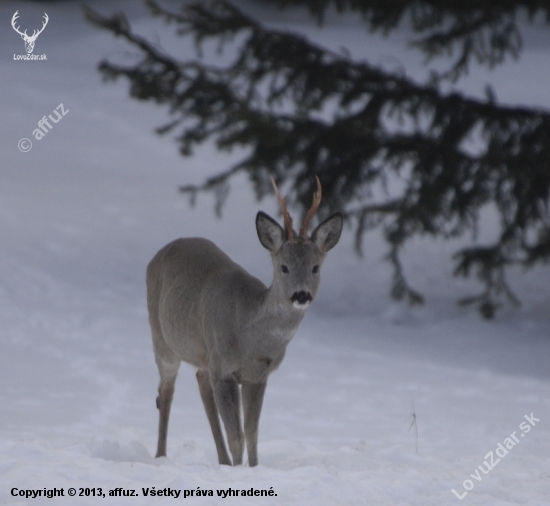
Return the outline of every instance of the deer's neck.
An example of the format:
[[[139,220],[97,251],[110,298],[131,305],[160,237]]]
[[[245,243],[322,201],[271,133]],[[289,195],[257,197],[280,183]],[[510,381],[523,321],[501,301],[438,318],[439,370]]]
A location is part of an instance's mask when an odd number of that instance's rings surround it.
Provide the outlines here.
[[[287,295],[283,293],[281,287],[274,281],[267,290],[263,299],[261,312],[269,322],[271,326],[279,332],[283,332],[287,331],[293,335],[305,314],[305,310],[301,310],[294,307]]]
[[[284,356],[284,350],[295,334],[305,312],[298,310],[288,301],[284,300],[281,289],[275,283],[272,286],[256,293],[256,297],[249,302],[243,309],[242,330],[239,334],[241,339],[241,345],[247,354],[254,356],[269,357],[273,359]]]

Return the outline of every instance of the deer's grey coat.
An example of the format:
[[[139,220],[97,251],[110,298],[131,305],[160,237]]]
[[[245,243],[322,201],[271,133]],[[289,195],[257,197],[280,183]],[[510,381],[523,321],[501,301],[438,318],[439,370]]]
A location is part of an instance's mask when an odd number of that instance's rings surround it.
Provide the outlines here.
[[[260,242],[271,252],[274,270],[273,282],[270,289],[234,262],[212,242],[199,238],[178,239],[161,249],[150,262],[147,271],[147,299],[155,356],[161,379],[157,401],[159,412],[159,432],[157,457],[166,455],[166,442],[169,416],[176,377],[182,360],[198,368],[197,377],[200,393],[213,434],[220,464],[235,465],[242,464],[244,445],[240,405],[241,394],[244,417],[244,430],[250,467],[258,464],[257,441],[259,419],[268,375],[279,366],[283,359],[287,345],[294,335],[306,309],[317,293],[320,268],[326,254],[338,241],[342,226],[342,215],[337,213],[319,225],[310,238],[285,238],[285,231],[270,217],[260,211],[255,221]],[[226,450],[219,417],[224,424],[232,460]]]

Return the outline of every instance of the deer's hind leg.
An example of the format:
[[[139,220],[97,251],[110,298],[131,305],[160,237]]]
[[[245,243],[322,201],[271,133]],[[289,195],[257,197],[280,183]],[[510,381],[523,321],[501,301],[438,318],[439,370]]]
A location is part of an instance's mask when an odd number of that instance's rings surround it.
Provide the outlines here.
[[[167,363],[157,359],[157,363],[161,377],[158,389],[158,395],[156,401],[156,405],[159,411],[159,424],[158,441],[156,457],[166,456],[166,445],[170,412],[178,370],[181,362],[178,358],[177,361]]]
[[[215,403],[225,427],[228,441],[229,449],[232,455],[232,462],[234,466],[242,464],[244,445],[244,439],[241,424],[241,413],[240,392],[237,380],[233,376],[224,378],[212,378],[212,385]]]
[[[224,440],[217,408],[215,403],[213,390],[210,379],[210,376],[207,370],[199,369],[196,374],[200,393],[207,417],[210,424],[218,455],[219,464],[224,465],[231,465],[231,461],[228,455]]]
[[[159,419],[158,440],[156,458],[166,456],[166,445],[170,412],[175,386],[176,379],[181,362],[180,358],[176,356],[164,341],[159,324],[152,318],[150,318],[155,356],[155,360],[159,371],[160,379],[156,401],[156,405],[159,411]]]
[[[166,456],[166,445],[170,412],[175,387],[175,383],[177,376],[177,370],[176,373],[171,376],[162,378],[162,374],[158,390],[159,393],[156,400],[156,404],[159,411],[159,430],[156,457]]]

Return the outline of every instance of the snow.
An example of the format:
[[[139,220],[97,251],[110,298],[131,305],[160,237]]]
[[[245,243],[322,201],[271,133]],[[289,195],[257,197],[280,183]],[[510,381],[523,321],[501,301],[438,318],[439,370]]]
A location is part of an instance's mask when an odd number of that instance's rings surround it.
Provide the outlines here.
[[[2,168],[0,175],[0,385],[0,504],[53,504],[52,499],[13,496],[12,490],[64,489],[65,496],[54,503],[86,505],[106,501],[95,496],[67,498],[68,489],[137,490],[139,497],[107,497],[108,504],[156,504],[174,499],[143,495],[143,489],[182,491],[180,497],[193,504],[408,505],[550,505],[550,360],[548,268],[513,274],[513,284],[524,304],[521,309],[504,308],[494,322],[484,322],[473,310],[456,306],[455,299],[478,288],[474,281],[459,281],[449,275],[453,245],[417,240],[407,248],[405,261],[412,280],[427,296],[427,306],[416,310],[394,303],[387,297],[390,269],[382,259],[386,247],[376,234],[366,236],[364,260],[354,257],[352,233],[348,229],[324,265],[321,290],[289,348],[283,365],[270,378],[261,420],[258,468],[219,466],[191,366],[180,369],[170,424],[167,458],[153,459],[157,424],[155,401],[158,378],[151,347],[145,302],[144,272],[148,261],[167,242],[179,236],[203,236],[212,239],[235,260],[268,284],[271,270],[268,255],[257,240],[253,219],[259,208],[276,216],[275,199],[256,202],[244,177],[235,181],[221,221],[215,218],[210,197],[199,198],[195,209],[177,191],[178,185],[197,181],[229,164],[238,154],[218,153],[207,146],[188,159],[181,158],[172,139],[155,137],[152,130],[166,120],[165,110],[128,99],[126,82],[103,85],[95,67],[102,57],[126,57],[123,43],[85,23],[77,3],[24,3],[9,1],[0,3],[2,58],[1,110]],[[528,34],[522,58],[491,73],[478,69],[458,84],[474,95],[489,79],[502,101],[550,107],[546,62],[550,47],[549,33],[534,27]],[[328,44],[350,46],[353,55],[379,55],[380,61],[407,61],[411,75],[422,75],[421,57],[403,49],[399,36],[385,40],[366,35],[360,23],[331,22],[324,30],[309,28],[291,11],[289,24]],[[193,48],[173,39],[164,25],[149,18],[135,1],[95,1],[92,6],[102,12],[127,11],[135,30],[187,55]],[[47,61],[13,61],[12,54],[24,54],[24,44],[7,22],[19,8],[21,27],[39,25],[44,9],[51,21],[36,42],[35,54],[47,54]],[[31,136],[39,120],[62,104],[68,112],[39,142]],[[487,475],[479,471],[503,443],[515,431],[519,441]],[[273,490],[273,496],[218,497],[217,491],[240,490]],[[33,148],[24,154],[16,147],[23,136],[33,140]],[[273,14],[272,23],[284,24],[285,14]],[[197,489],[213,492],[213,496],[195,496]],[[473,487],[461,501],[450,490],[462,496],[471,482]],[[531,428],[528,433],[519,427],[525,421]]]

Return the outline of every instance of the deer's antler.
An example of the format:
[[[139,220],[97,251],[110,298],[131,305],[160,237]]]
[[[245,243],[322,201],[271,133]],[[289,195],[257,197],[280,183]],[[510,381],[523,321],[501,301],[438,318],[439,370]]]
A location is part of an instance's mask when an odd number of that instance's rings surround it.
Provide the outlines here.
[[[282,198],[280,194],[277,186],[273,177],[271,179],[274,190],[280,207],[283,214],[285,235],[287,239],[295,238],[296,234],[292,225],[292,220],[286,206],[286,198]]]
[[[37,30],[35,29],[32,36],[27,35],[27,31],[21,32],[18,26],[16,26],[16,20],[19,18],[18,9],[13,16],[11,22],[12,28],[26,40],[31,41],[37,40],[36,39],[45,28],[48,23],[49,19],[47,13],[44,13],[44,20],[41,29]]]
[[[317,211],[319,207],[321,201],[322,195],[322,190],[319,178],[316,176],[317,189],[314,194],[312,204],[305,217],[300,230],[300,236],[304,239],[308,239],[308,227],[311,220]]]
[[[19,30],[19,27],[16,26],[16,21],[19,17],[18,13],[18,9],[13,16],[11,22],[11,24],[14,30],[23,37],[28,37],[26,33],[26,29],[24,33]]]
[[[47,13],[44,13],[44,19],[42,27],[40,30],[34,30],[33,34],[31,38],[36,39],[38,36],[44,29],[48,23],[49,19]]]

